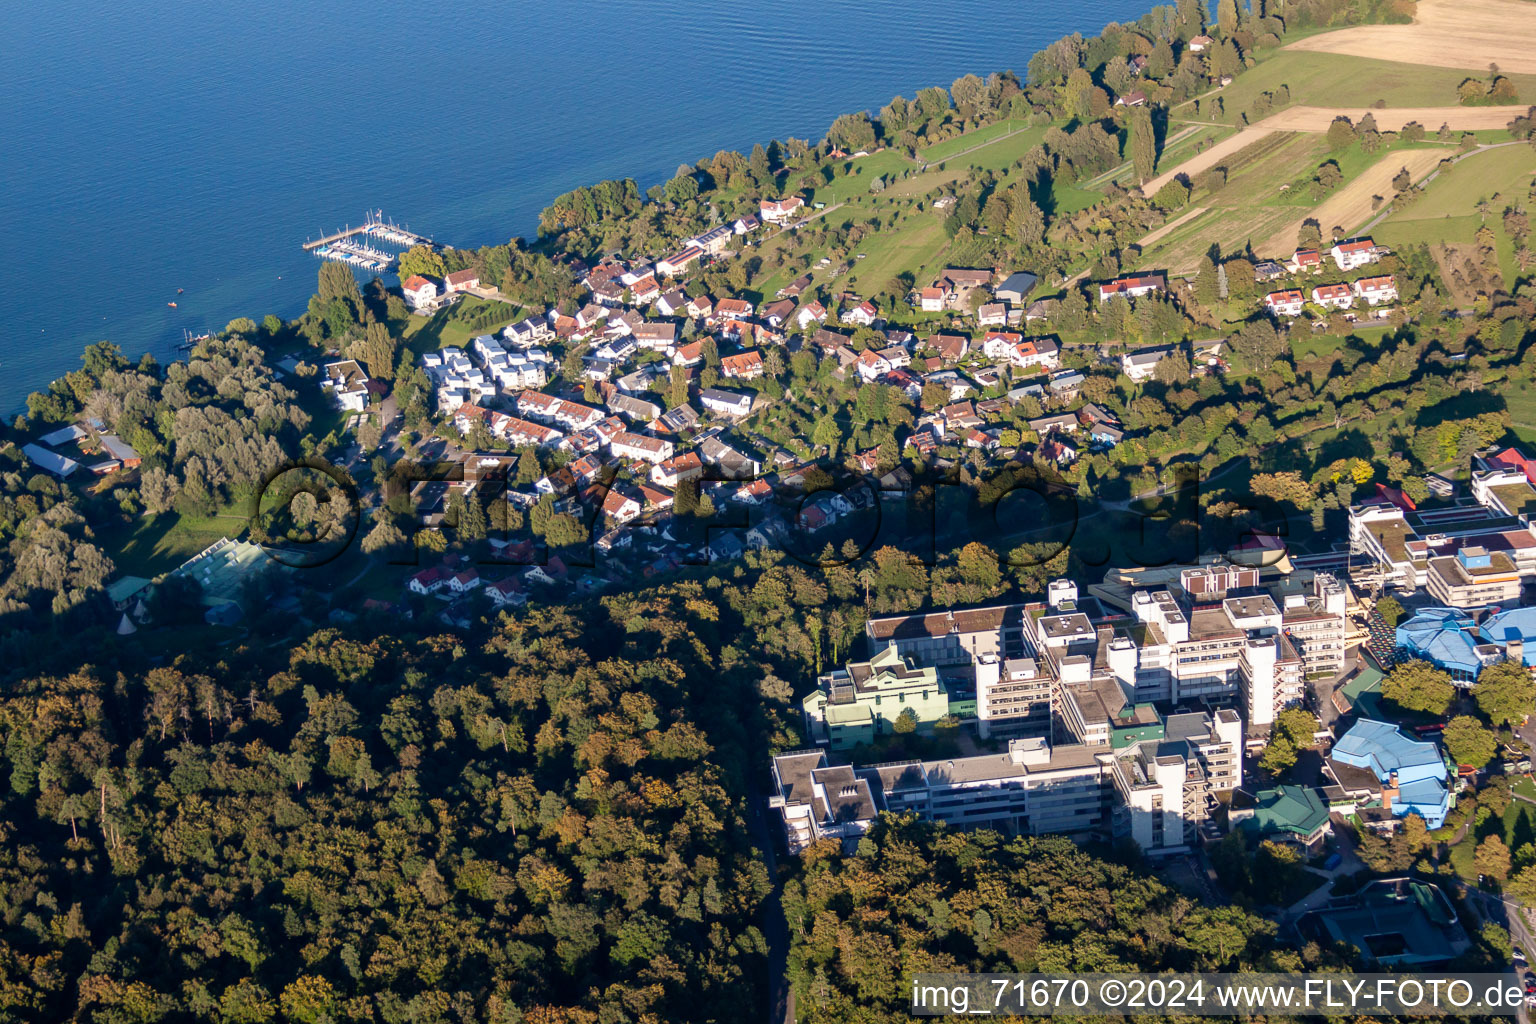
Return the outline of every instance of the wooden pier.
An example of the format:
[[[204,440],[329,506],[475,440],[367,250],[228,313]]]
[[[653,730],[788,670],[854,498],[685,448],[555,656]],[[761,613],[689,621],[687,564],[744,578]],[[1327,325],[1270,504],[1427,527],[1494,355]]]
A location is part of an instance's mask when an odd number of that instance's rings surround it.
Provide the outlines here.
[[[318,239],[305,242],[302,247],[306,251],[311,251],[324,245],[368,232],[369,225],[355,228],[347,228]]]
[[[304,251],[312,251],[326,245],[344,240],[354,236],[368,234],[383,238],[394,243],[410,246],[419,245],[433,246],[433,240],[396,225],[384,218],[381,211],[370,210],[364,223],[357,227],[348,227],[320,238],[307,241],[303,244]]]

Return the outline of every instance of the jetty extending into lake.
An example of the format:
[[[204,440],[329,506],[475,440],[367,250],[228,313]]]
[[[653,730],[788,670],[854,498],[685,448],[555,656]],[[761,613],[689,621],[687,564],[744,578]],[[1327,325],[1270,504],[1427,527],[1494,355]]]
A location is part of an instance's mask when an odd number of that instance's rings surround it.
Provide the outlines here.
[[[369,235],[401,246],[434,245],[432,239],[395,224],[384,218],[381,211],[370,210],[363,224],[354,227],[349,226],[320,238],[307,241],[303,244],[304,251],[311,251],[361,235]]]

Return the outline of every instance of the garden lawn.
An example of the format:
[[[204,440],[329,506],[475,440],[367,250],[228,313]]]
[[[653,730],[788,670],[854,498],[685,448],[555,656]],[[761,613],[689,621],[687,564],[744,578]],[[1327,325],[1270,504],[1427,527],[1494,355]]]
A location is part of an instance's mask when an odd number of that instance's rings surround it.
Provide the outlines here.
[[[412,315],[403,332],[404,344],[416,355],[449,347],[464,347],[475,337],[484,334],[493,334],[519,319],[523,311],[514,307],[510,315],[499,317],[488,326],[473,328],[467,323],[484,310],[500,304],[473,296],[465,296],[461,301],[427,318]]]

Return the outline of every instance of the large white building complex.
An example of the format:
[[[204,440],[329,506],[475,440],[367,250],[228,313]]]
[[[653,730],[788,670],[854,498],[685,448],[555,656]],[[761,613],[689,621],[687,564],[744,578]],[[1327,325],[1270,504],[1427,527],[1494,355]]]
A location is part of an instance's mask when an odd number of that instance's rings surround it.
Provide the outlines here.
[[[813,749],[781,755],[772,763],[776,790],[770,802],[781,814],[793,849],[820,838],[857,839],[882,811],[912,812],[920,818],[1026,834],[1059,833],[1085,839],[1132,840],[1150,854],[1186,851],[1219,796],[1241,785],[1243,750],[1263,743],[1278,711],[1302,703],[1307,675],[1336,673],[1344,663],[1347,588],[1323,572],[1268,580],[1260,569],[1217,563],[1111,577],[1082,597],[1072,581],[1053,581],[1046,602],[874,619],[865,626],[871,657],[825,674],[802,704]],[[998,751],[950,760],[857,766],[836,763],[843,755],[892,731],[902,715],[919,732],[941,724],[974,728],[977,739]]]

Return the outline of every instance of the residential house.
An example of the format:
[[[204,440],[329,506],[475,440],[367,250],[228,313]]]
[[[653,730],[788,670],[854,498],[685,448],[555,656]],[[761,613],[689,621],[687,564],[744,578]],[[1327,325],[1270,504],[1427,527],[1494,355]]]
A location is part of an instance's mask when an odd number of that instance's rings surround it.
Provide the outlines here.
[[[1098,288],[1099,300],[1102,304],[1117,296],[1122,296],[1128,299],[1137,298],[1166,291],[1167,287],[1165,275],[1158,273],[1122,277],[1102,284]]]
[[[1266,283],[1278,279],[1286,272],[1286,268],[1279,263],[1272,260],[1264,260],[1254,264],[1255,283]]]
[[[1011,364],[1024,370],[1038,367],[1048,370],[1054,370],[1060,367],[1059,344],[1051,337],[1039,337],[1024,340],[1013,346],[1006,355]]]
[[[753,304],[746,300],[738,298],[721,299],[714,307],[714,316],[720,319],[750,319],[755,311]]]
[[[718,255],[724,252],[735,235],[730,225],[715,228],[693,239],[692,246],[697,248],[707,255]]]
[[[666,353],[672,351],[675,345],[677,336],[677,325],[671,322],[645,321],[634,328],[633,335],[635,342],[640,348]]]
[[[944,290],[948,306],[953,309],[964,310],[969,308],[972,295],[979,289],[985,288],[992,283],[994,273],[989,270],[958,268],[946,268],[939,276],[936,285]]]
[[[719,389],[705,388],[700,391],[700,402],[707,409],[718,414],[733,416],[745,416],[751,411],[753,395]]]
[[[969,429],[982,426],[985,421],[976,411],[973,403],[966,399],[946,406],[940,411],[946,433],[956,433],[963,436]]]
[[[720,375],[730,379],[753,380],[762,376],[765,372],[764,361],[760,353],[754,349],[720,359]]]
[[[326,364],[323,369],[324,373],[321,383],[322,389],[329,393],[334,403],[341,409],[360,412],[367,406],[369,377],[355,360],[345,360]]]
[[[699,478],[702,474],[702,462],[698,454],[690,451],[669,458],[655,465],[648,476],[651,482],[674,490],[683,481]]]
[[[656,271],[660,276],[671,277],[680,276],[703,257],[704,251],[695,246],[689,246],[677,252],[670,254],[657,262]]]
[[[1053,435],[1041,442],[1036,449],[1038,455],[1045,460],[1052,461],[1060,465],[1069,465],[1077,459],[1078,453],[1077,447],[1061,435]]]
[[[1195,53],[1202,52],[1214,45],[1214,39],[1207,35],[1201,34],[1193,37],[1188,41],[1187,47],[1190,52]]]
[[[477,570],[473,568],[468,568],[449,576],[447,582],[448,589],[457,594],[466,593],[480,586],[482,582]]]
[[[713,317],[716,309],[712,297],[704,293],[699,296],[689,298],[686,308],[688,315],[695,318],[706,319]]]
[[[1118,97],[1115,102],[1115,106],[1137,107],[1144,106],[1147,102],[1147,97],[1144,91],[1138,90],[1132,90]]]
[[[773,328],[782,328],[794,314],[797,305],[792,299],[784,298],[764,306],[761,312],[762,319]]]
[[[1292,274],[1307,273],[1314,273],[1320,270],[1322,266],[1322,256],[1316,249],[1298,249],[1293,252],[1293,256],[1285,263],[1285,270]]]
[[[1121,367],[1123,373],[1133,381],[1139,383],[1152,377],[1156,366],[1162,359],[1172,354],[1173,349],[1168,347],[1161,347],[1122,354]]]
[[[820,302],[813,300],[808,303],[802,304],[796,312],[794,318],[794,323],[799,329],[804,330],[814,323],[818,323],[827,319],[827,312]]]
[[[1354,295],[1373,307],[1381,303],[1394,301],[1399,297],[1395,284],[1395,278],[1391,275],[1361,278],[1353,284]]]
[[[690,436],[699,427],[699,413],[690,406],[685,404],[667,411],[656,420],[654,426],[657,431],[679,437]]]
[[[656,420],[662,413],[662,408],[654,402],[647,401],[615,390],[606,403],[609,410],[631,422],[644,424]]]
[[[407,582],[408,588],[415,593],[425,596],[435,594],[446,586],[450,575],[441,567],[435,566],[418,572],[410,577]]]
[[[1086,377],[1080,371],[1068,369],[1056,373],[1046,382],[1046,387],[1053,397],[1066,403],[1075,400]]]
[[[703,341],[700,340],[683,345],[677,348],[672,356],[672,363],[676,366],[690,367],[699,365],[703,360]]]
[[[1340,283],[1315,287],[1311,290],[1312,301],[1325,309],[1346,309],[1353,305],[1353,296],[1349,285]]]
[[[1003,326],[1007,324],[1008,316],[1008,306],[1001,302],[985,303],[977,309],[977,326]]]
[[[1265,310],[1275,317],[1281,316],[1296,317],[1301,315],[1305,304],[1305,299],[1301,291],[1293,289],[1269,293],[1264,300]]]
[[[644,507],[641,500],[616,488],[610,488],[604,498],[602,505],[603,514],[621,525],[640,516]]]
[[[654,274],[646,274],[628,285],[631,296],[635,304],[642,306],[648,305],[661,296],[661,290]]]
[[[1369,238],[1359,238],[1335,244],[1330,251],[1330,255],[1341,271],[1349,271],[1378,261],[1384,251]]]
[[[639,434],[628,431],[621,431],[614,436],[609,443],[610,451],[614,456],[624,458],[635,458],[654,464],[662,462],[672,457],[675,452],[673,443],[662,439]]]
[[[778,290],[777,297],[782,298],[797,298],[807,289],[811,286],[812,280],[809,273],[798,278]]]
[[[864,326],[871,326],[879,316],[878,309],[873,303],[866,300],[861,302],[842,316],[842,320],[846,323]]]
[[[527,598],[520,585],[515,579],[511,577],[485,584],[483,589],[487,596],[499,607],[518,606],[526,604]]]
[[[749,215],[733,222],[732,229],[738,236],[747,234],[759,228],[761,223],[757,217]]]
[[[683,315],[686,311],[688,297],[682,288],[674,288],[663,292],[656,302],[657,309],[662,315],[671,317]]]
[[[435,303],[437,296],[437,287],[432,281],[420,275],[411,275],[402,284],[402,293],[408,305],[413,309],[421,309]]]
[[[463,293],[479,287],[480,283],[477,271],[472,268],[468,268],[449,273],[444,277],[445,290],[446,294]]]
[[[782,199],[765,199],[760,202],[760,217],[763,222],[778,225],[789,223],[804,206],[804,200],[797,196],[790,196]]]
[[[963,359],[969,350],[971,339],[967,335],[950,332],[942,332],[932,335],[927,342],[936,350],[941,360],[946,363],[954,363]]]
[[[918,304],[920,309],[925,312],[941,312],[946,309],[952,299],[953,294],[938,286],[930,286],[921,289],[918,295],[919,300]]]
[[[703,462],[716,468],[720,476],[734,480],[756,478],[761,472],[762,466],[760,461],[721,440],[719,436],[709,436],[702,441],[698,449],[699,455]]]
[[[1027,324],[1034,321],[1049,319],[1059,307],[1060,299],[1049,298],[1034,301],[1025,308],[1023,315],[1023,321]]]

